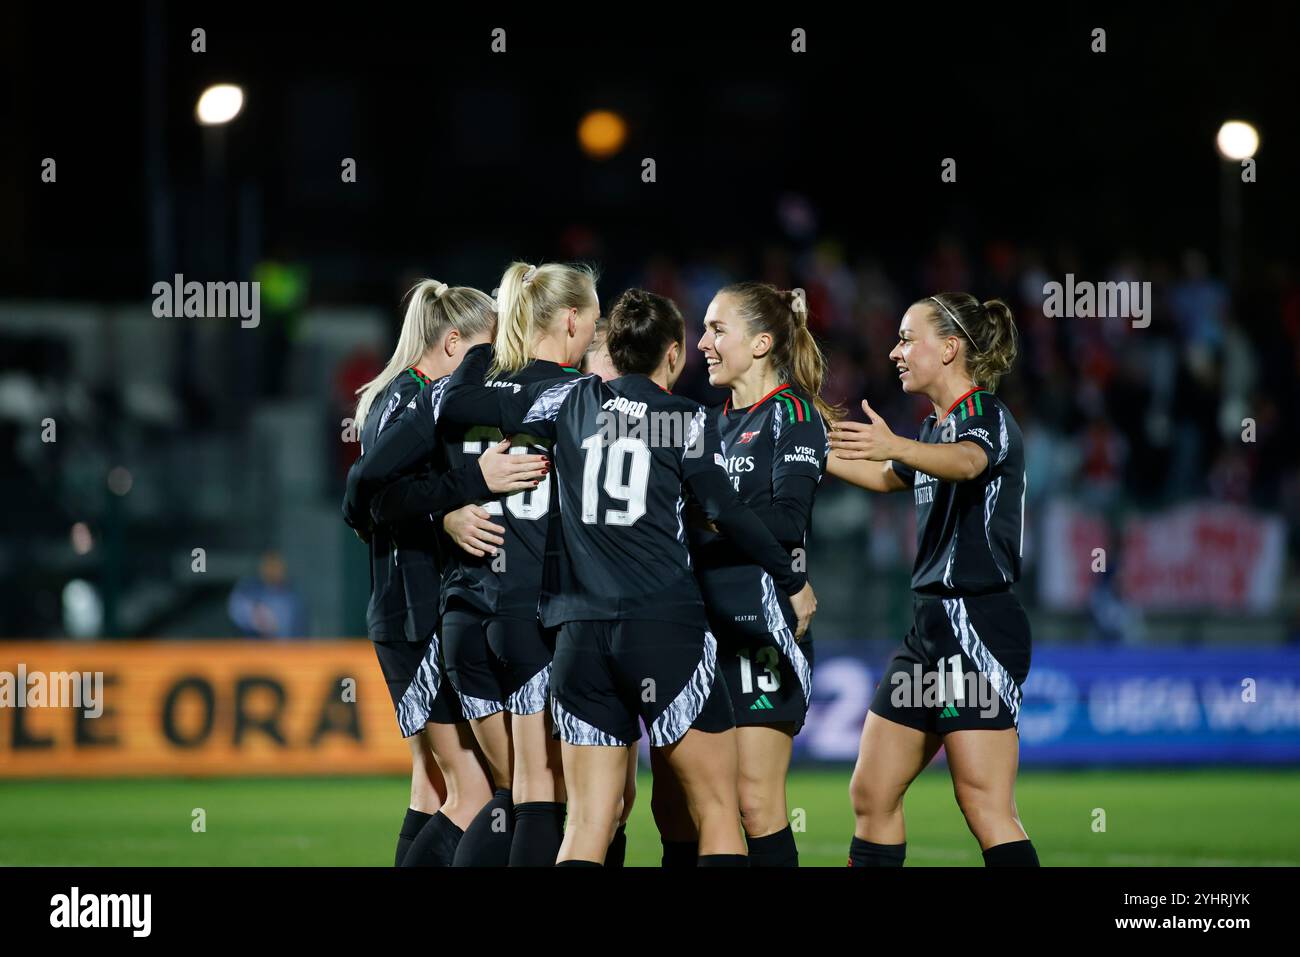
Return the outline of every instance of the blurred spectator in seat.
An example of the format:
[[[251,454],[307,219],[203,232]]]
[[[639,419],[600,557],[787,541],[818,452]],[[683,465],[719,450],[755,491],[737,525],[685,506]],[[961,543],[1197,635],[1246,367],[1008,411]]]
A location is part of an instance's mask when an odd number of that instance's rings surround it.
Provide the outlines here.
[[[284,560],[278,552],[268,551],[261,557],[258,574],[244,577],[238,581],[230,596],[228,609],[231,619],[245,636],[257,638],[293,638],[306,636],[308,624],[305,601],[295,587],[288,581]]]

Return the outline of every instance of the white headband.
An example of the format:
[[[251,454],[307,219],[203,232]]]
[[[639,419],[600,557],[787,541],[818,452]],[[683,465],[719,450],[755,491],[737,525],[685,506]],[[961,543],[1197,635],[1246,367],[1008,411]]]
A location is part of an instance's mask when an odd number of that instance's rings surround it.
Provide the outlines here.
[[[938,304],[953,320],[957,324],[971,344],[974,351],[978,353],[981,351],[968,331],[957,315],[950,310],[946,305],[935,297],[928,297]]]

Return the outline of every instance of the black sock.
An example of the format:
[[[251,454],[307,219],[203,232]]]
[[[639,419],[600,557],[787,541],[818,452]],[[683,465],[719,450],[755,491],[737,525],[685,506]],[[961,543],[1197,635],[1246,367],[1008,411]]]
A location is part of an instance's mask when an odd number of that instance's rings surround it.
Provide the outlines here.
[[[408,808],[400,830],[396,848],[394,867],[398,867],[402,865],[412,843],[423,827],[433,815],[410,808]]]
[[[508,865],[514,830],[513,807],[510,788],[497,788],[492,799],[482,809],[466,829],[454,855],[453,866],[504,867]]]
[[[697,857],[698,867],[745,867],[749,866],[748,858],[744,855],[734,854],[714,854],[712,855],[701,855]]]
[[[904,865],[906,843],[891,845],[878,844],[866,841],[854,836],[851,841],[848,866],[853,867],[900,867]]]
[[[592,867],[599,868],[603,866],[598,862],[574,859],[557,862],[554,866],[561,867]]]
[[[758,838],[746,837],[749,854],[749,867],[798,867],[798,852],[791,826],[787,825],[783,830]]]
[[[464,833],[454,822],[439,810],[425,825],[413,841],[401,866],[408,867],[448,867],[452,865],[457,847]]]
[[[1036,852],[1029,839],[996,845],[983,851],[983,856],[986,867],[1009,866],[1036,867],[1040,865]]]
[[[529,802],[514,805],[515,828],[509,856],[509,867],[554,867],[563,839],[566,804],[557,802]]]
[[[661,864],[662,868],[673,868],[696,867],[698,856],[698,841],[682,842],[662,841],[663,853]]]
[[[605,866],[620,868],[624,867],[626,851],[626,825],[620,823],[606,853]]]

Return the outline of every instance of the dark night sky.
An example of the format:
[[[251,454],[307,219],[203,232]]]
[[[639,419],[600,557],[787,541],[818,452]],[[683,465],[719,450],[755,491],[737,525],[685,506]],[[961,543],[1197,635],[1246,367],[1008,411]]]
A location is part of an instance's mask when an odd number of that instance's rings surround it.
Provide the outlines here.
[[[244,85],[249,105],[229,131],[226,206],[242,195],[257,210],[262,251],[285,248],[316,263],[322,296],[341,299],[390,294],[395,271],[435,259],[558,258],[575,227],[599,238],[592,250],[603,261],[640,261],[656,250],[683,258],[781,238],[774,205],[785,192],[804,194],[818,211],[822,234],[896,262],[912,260],[946,229],[977,240],[1006,238],[1110,258],[1129,248],[1170,255],[1190,244],[1217,249],[1219,162],[1212,141],[1220,120],[1239,115],[1261,128],[1260,179],[1246,193],[1247,244],[1259,257],[1296,259],[1297,170],[1297,13],[1289,7],[988,9],[949,14],[930,4],[908,13],[761,14],[738,19],[660,7],[557,8],[546,18],[497,11],[453,18],[429,5],[306,7],[299,15],[267,14],[268,6],[158,4],[69,13],[60,5],[25,5],[0,14],[8,114],[0,189],[3,292],[7,295],[141,299],[153,278],[148,213],[155,189],[172,197],[175,241],[167,244],[175,268],[200,268],[202,145],[192,106],[205,83],[226,79]],[[595,106],[621,110],[632,125],[627,149],[604,163],[584,158],[574,140],[576,120]],[[789,53],[791,27],[809,30],[809,53]],[[1108,53],[1089,53],[1091,27],[1108,28]],[[38,182],[43,156],[58,159],[58,184]],[[939,183],[940,159],[958,159],[958,183]],[[493,26],[509,31],[505,56],[488,51]],[[358,184],[338,181],[344,156],[358,159]],[[209,52],[191,54],[189,30],[205,27]],[[658,183],[639,181],[643,156],[657,159]],[[149,120],[152,92],[161,122]]]

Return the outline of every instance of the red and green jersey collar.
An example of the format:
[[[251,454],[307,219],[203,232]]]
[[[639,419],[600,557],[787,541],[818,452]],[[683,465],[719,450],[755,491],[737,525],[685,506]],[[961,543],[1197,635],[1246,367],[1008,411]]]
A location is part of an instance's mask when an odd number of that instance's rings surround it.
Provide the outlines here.
[[[411,367],[406,370],[408,374],[418,382],[422,388],[432,383],[433,380],[416,367]]]
[[[552,360],[546,359],[534,358],[529,361],[533,365],[549,365],[554,366],[566,372],[578,375],[583,375],[582,370],[565,364],[557,363]]]
[[[790,387],[788,382],[778,386],[766,395],[758,400],[750,406],[737,409],[734,411],[743,412],[747,412],[758,407],[766,401]],[[727,415],[731,411],[730,402],[730,397],[724,402],[723,415]]]
[[[943,417],[945,419],[953,414],[956,410],[961,409],[961,416],[963,420],[970,416],[983,414],[981,395],[986,393],[979,387],[974,387],[955,401]]]
[[[792,422],[808,421],[811,417],[811,411],[808,402],[791,391],[790,383],[783,383],[747,408],[733,410],[747,413],[759,407],[766,401],[775,397],[778,402],[782,404]],[[731,410],[729,397],[724,404],[722,415],[726,416]]]

